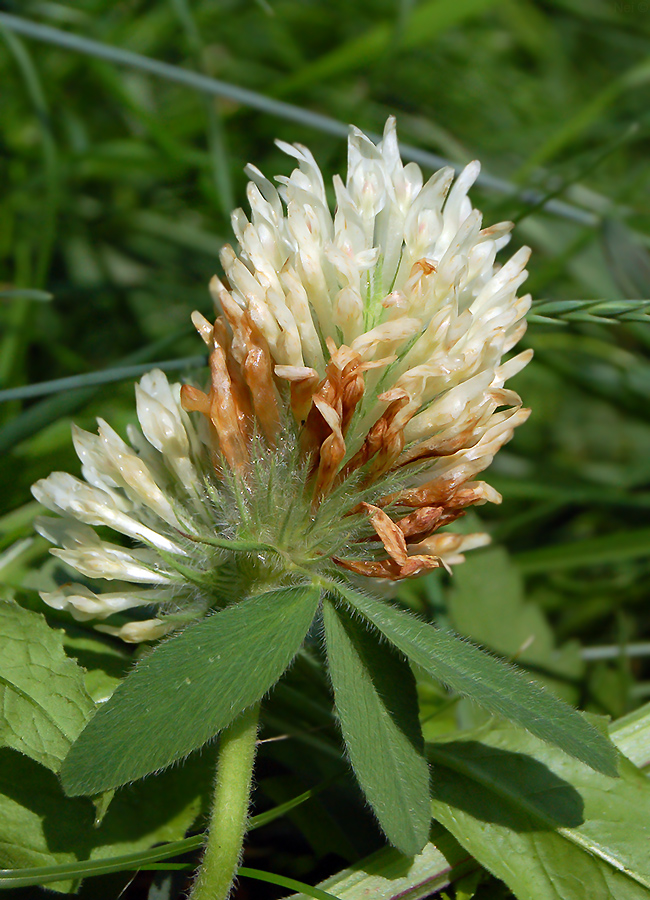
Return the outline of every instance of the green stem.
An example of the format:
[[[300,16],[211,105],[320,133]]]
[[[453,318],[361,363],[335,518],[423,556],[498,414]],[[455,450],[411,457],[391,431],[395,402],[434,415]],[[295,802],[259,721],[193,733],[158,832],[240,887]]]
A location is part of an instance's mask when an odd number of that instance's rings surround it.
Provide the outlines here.
[[[259,703],[247,710],[221,734],[217,774],[208,836],[203,861],[189,900],[227,900],[230,894],[235,873],[239,863],[247,824],[251,785],[258,724]]]

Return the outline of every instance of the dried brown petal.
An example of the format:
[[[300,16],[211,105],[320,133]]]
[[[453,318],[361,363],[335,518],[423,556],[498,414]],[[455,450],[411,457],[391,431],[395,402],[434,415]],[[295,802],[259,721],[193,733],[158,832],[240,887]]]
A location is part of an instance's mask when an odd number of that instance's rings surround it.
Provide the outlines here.
[[[181,403],[184,410],[188,412],[195,411],[199,412],[209,417],[210,409],[210,399],[204,392],[193,386],[188,384],[181,385]]]
[[[340,425],[340,416],[337,410],[316,396],[313,402],[331,432],[329,436],[323,441],[319,449],[319,459],[314,494],[313,506],[317,506],[321,500],[329,491],[335,479],[345,454],[346,447]]]
[[[221,307],[233,333],[231,348],[233,356],[239,364],[250,392],[255,415],[269,443],[275,444],[280,428],[280,417],[273,373],[273,361],[266,340],[252,319],[249,312],[241,308],[227,291],[214,278],[210,286],[212,291],[216,292]]]
[[[407,544],[418,542],[429,536],[434,530],[440,527],[442,518],[445,511],[443,507],[439,506],[429,506],[417,510],[401,519],[396,523],[403,533],[406,540]]]
[[[369,516],[370,521],[390,557],[400,565],[404,564],[408,557],[405,537],[401,530],[384,511],[377,507],[367,503],[361,503],[361,507]]]
[[[321,377],[315,369],[307,367],[276,365],[274,370],[277,377],[290,381],[291,403],[291,408],[295,421],[300,425],[304,425],[311,407],[313,397]]]
[[[241,370],[232,353],[231,336],[223,317],[218,317],[215,322],[213,328],[214,341],[221,346],[225,354],[227,367],[231,382],[233,395],[236,403],[239,419],[243,430],[248,436],[252,426],[253,410],[249,391],[242,374]]]
[[[241,472],[248,462],[248,452],[245,434],[242,427],[241,416],[233,392],[223,348],[217,343],[210,356],[211,386],[209,395],[189,385],[184,385],[181,389],[181,404],[186,411],[197,411],[205,415],[213,427],[218,446],[232,469]]]
[[[370,429],[362,446],[346,467],[344,474],[345,478],[372,459],[373,461],[369,474],[369,480],[374,480],[389,470],[402,451],[404,444],[404,427],[413,414],[408,412],[400,416],[410,402],[410,395],[402,389],[396,388],[379,396],[378,399],[389,403],[386,410]]]
[[[242,471],[248,462],[249,457],[245,433],[242,428],[240,415],[233,392],[223,349],[218,344],[210,356],[211,383],[209,417],[216,430],[221,451],[232,469],[236,471]]]
[[[467,482],[459,484],[439,477],[416,488],[405,490],[388,496],[377,501],[382,507],[392,504],[409,507],[418,508],[430,506],[443,506],[446,511],[462,509],[470,505],[481,504],[487,502],[500,503],[502,499],[500,494],[486,482]]]
[[[472,446],[479,441],[480,435],[474,435],[475,423],[471,422],[462,432],[445,439],[437,435],[410,447],[398,458],[397,465],[401,467],[419,461],[447,456]]]
[[[337,557],[333,558],[335,563],[353,573],[369,577],[390,579],[396,581],[415,576],[425,571],[441,567],[443,563],[440,559],[432,556],[416,556],[408,558],[402,566],[393,559],[381,561],[341,559]]]

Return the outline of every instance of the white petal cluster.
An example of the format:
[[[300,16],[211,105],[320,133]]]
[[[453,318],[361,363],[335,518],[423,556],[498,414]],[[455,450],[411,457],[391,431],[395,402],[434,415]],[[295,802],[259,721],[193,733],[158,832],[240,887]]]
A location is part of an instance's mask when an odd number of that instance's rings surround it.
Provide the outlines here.
[[[144,376],[136,388],[138,415],[142,431],[130,428],[130,437],[135,449],[122,440],[101,418],[97,436],[73,426],[73,441],[82,466],[84,481],[59,471],[33,485],[32,491],[37,500],[60,517],[42,517],[35,522],[38,532],[58,547],[51,552],[85,577],[123,583],[102,594],[80,584],[69,584],[40,596],[52,607],[67,610],[78,620],[102,619],[127,610],[164,604],[171,609],[182,594],[183,584],[173,563],[187,561],[186,537],[196,531],[200,476],[193,460],[194,452],[201,453],[201,445],[190,419],[180,406],[180,385],[170,385],[162,371],[156,370]],[[173,618],[166,623],[156,618],[130,622],[120,627],[100,626],[104,630],[131,641],[151,640],[174,628]],[[92,526],[105,526],[140,544],[136,547],[122,546],[103,540]],[[128,589],[128,582],[139,586],[136,591]]]
[[[513,223],[505,222],[483,229],[480,211],[473,209],[467,193],[479,174],[479,162],[471,162],[454,181],[453,168],[440,169],[425,184],[420,167],[400,160],[394,119],[390,118],[378,146],[353,127],[349,140],[347,181],[334,176],[335,214],[330,213],[323,177],[308,148],[279,142],[280,148],[299,163],[289,177],[279,177],[277,188],[253,166],[247,166],[250,221],[241,209],[233,214],[233,227],[239,243],[239,255],[227,246],[221,254],[231,298],[249,314],[266,338],[280,378],[299,379],[308,368],[323,376],[329,359],[325,341],[348,345],[365,363],[387,358],[393,362],[381,381],[381,391],[401,390],[409,397],[400,415],[407,444],[436,437],[445,446],[465,434],[464,446],[475,446],[485,465],[478,465],[471,453],[455,461],[461,468],[458,477],[468,477],[485,466],[526,415],[516,394],[504,389],[504,382],[527,364],[533,352],[527,350],[505,363],[500,361],[524,334],[531,296],[516,297],[525,277],[530,250],[524,246],[502,267],[495,264],[496,253],[508,243]],[[372,409],[365,408],[364,425],[369,426],[381,414],[381,400]],[[366,375],[366,393],[382,377]]]

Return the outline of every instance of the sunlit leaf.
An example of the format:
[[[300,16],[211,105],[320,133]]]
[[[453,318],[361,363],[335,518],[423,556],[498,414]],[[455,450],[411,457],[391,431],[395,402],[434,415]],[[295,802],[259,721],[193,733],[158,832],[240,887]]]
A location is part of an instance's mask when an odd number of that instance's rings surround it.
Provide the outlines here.
[[[245,709],[262,698],[283,673],[299,649],[316,610],[320,592],[305,586],[272,591],[232,605],[162,643],[140,662],[88,724],[66,758],[60,776],[69,795],[90,794],[116,787],[165,767],[206,743]]]
[[[650,782],[626,760],[621,760],[620,778],[614,780],[595,772],[534,738],[504,724],[493,724],[450,740],[429,745],[430,758],[435,766],[432,809],[434,815],[485,867],[507,883],[519,900],[584,900],[586,888],[592,900],[646,900],[650,894],[650,859],[647,850],[650,839]]]
[[[51,629],[42,615],[22,608],[16,603],[0,601],[0,745],[13,748],[56,771],[91,715],[94,705],[85,688],[83,670],[64,653],[62,632]]]
[[[472,699],[492,714],[501,716],[521,726],[543,740],[553,744],[597,770],[612,776],[616,776],[616,755],[613,746],[580,714],[516,670],[449,632],[440,630],[389,604],[360,593],[340,584],[336,589],[346,601],[378,629],[402,652],[437,679],[459,693]]]

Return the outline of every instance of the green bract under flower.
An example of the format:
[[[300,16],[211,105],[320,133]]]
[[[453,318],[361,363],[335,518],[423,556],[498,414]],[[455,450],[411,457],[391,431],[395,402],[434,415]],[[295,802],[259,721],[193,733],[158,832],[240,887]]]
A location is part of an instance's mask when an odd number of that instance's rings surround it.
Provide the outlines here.
[[[169,384],[162,371],[151,372],[135,387],[141,431],[129,429],[130,447],[102,420],[97,435],[73,430],[84,481],[59,472],[33,486],[36,498],[63,518],[41,518],[38,530],[61,548],[52,551],[86,578],[113,581],[113,590],[98,593],[79,583],[43,595],[44,601],[81,619],[110,620],[97,627],[131,641],[152,640],[226,603],[232,595],[294,583],[332,567],[375,578],[399,579],[462,560],[462,551],[486,543],[486,536],[438,532],[472,504],[501,499],[486,483],[473,481],[528,415],[517,395],[503,385],[531,359],[529,350],[502,363],[523,333],[530,297],[517,298],[529,253],[524,247],[499,268],[494,256],[508,242],[511,222],[481,229],[481,214],[472,208],[466,193],[478,175],[478,163],[470,163],[454,182],[452,169],[442,169],[424,184],[420,167],[400,161],[393,119],[388,121],[382,143],[376,146],[355,128],[350,135],[347,181],[335,177],[336,211],[330,214],[321,173],[306,147],[280,145],[299,165],[276,189],[256,168],[248,167],[251,220],[239,209],[232,216],[240,253],[227,246],[221,254],[225,277],[210,284],[218,316],[214,324],[195,312],[193,321],[210,350],[210,382],[207,389]],[[132,548],[102,541],[92,526],[106,526],[134,541]],[[109,618],[140,607],[156,615],[123,623]]]

